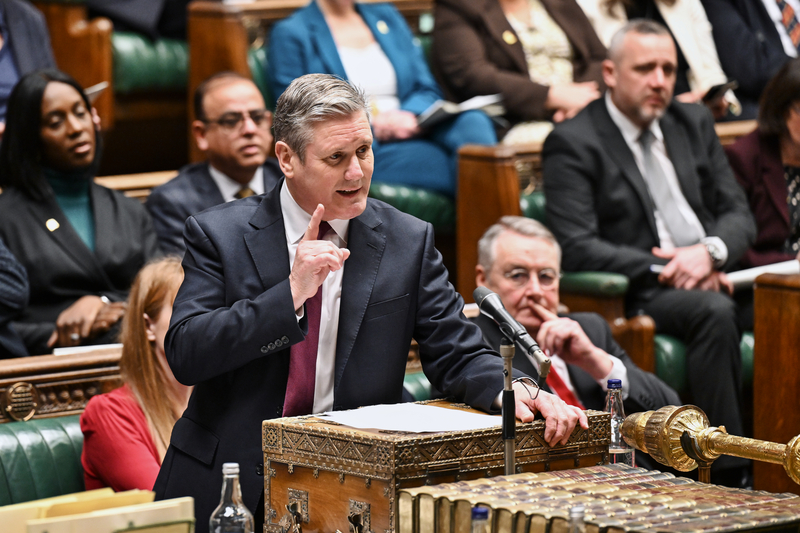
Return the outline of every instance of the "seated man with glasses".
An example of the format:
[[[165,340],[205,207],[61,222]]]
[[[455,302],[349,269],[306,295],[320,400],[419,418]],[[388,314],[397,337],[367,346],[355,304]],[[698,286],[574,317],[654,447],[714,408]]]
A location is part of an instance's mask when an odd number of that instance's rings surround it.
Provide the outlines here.
[[[476,283],[497,293],[506,309],[529,332],[553,363],[546,383],[540,383],[541,388],[557,395],[567,403],[585,409],[604,410],[607,379],[622,379],[625,413],[629,414],[681,403],[677,393],[656,376],[640,369],[614,340],[609,326],[601,316],[593,313],[558,314],[561,249],[552,233],[538,221],[522,217],[506,216],[486,231],[478,243],[479,263],[476,267]],[[480,315],[472,320],[481,328],[488,343],[495,349],[499,348],[502,334],[491,318]],[[538,377],[537,364],[517,345],[513,362],[514,368],[534,377]]]
[[[181,169],[177,177],[153,190],[145,205],[152,216],[161,247],[164,252],[182,255],[185,249],[183,238],[184,223],[188,217],[213,206],[255,194],[262,194],[272,189],[282,177],[276,159],[268,158],[273,140],[271,132],[271,114],[265,107],[263,96],[251,80],[234,72],[223,72],[210,77],[198,86],[194,96],[195,120],[192,125],[192,132],[198,147],[208,157],[206,162],[187,165]]]

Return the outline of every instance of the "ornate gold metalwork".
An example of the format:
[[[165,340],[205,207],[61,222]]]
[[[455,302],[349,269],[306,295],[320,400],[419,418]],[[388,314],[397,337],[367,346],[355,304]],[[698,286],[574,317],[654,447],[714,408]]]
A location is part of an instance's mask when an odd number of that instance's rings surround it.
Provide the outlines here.
[[[6,405],[5,410],[9,417],[17,421],[26,421],[31,419],[36,413],[38,405],[37,400],[38,392],[33,384],[26,382],[18,382],[11,386],[6,391]]]
[[[699,466],[707,467],[722,454],[776,464],[782,464],[791,479],[800,485],[800,435],[796,436],[786,445],[742,437],[728,434],[724,427],[709,427],[708,419],[703,411],[692,405],[678,406],[667,406],[658,410],[632,414],[625,419],[621,430],[624,438],[630,445],[649,454],[657,461],[681,471],[690,471]]]

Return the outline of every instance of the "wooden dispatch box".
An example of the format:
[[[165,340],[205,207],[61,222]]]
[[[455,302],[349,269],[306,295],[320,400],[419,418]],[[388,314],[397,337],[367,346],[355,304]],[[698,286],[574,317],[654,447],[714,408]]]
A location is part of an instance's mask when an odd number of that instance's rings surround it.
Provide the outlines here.
[[[365,532],[392,533],[396,526],[396,493],[400,489],[500,475],[504,474],[504,444],[500,427],[472,431],[411,434],[355,429],[310,416],[265,420],[262,427],[265,485],[265,533],[281,533],[284,527],[278,522],[288,514],[287,506],[295,503],[303,532],[329,533],[350,531],[349,517],[357,514]],[[610,424],[607,412],[586,411],[589,422],[588,430],[577,427],[566,444],[551,448],[544,440],[544,420],[516,424],[516,472],[537,472],[585,467],[608,463]],[[441,399],[421,403],[476,412],[464,404],[454,404]]]

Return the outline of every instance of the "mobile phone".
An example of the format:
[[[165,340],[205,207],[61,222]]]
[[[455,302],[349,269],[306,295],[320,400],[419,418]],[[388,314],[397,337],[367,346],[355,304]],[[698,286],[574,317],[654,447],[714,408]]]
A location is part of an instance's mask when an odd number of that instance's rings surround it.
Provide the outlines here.
[[[701,99],[705,105],[720,99],[730,90],[735,90],[738,86],[738,82],[734,80],[729,80],[728,82],[712,86]]]

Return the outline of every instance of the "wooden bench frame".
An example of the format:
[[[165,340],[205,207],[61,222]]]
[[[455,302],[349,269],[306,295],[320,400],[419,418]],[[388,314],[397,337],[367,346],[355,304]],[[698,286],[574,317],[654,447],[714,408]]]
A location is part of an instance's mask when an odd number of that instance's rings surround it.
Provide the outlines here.
[[[46,418],[81,413],[92,396],[110,391],[122,385],[119,367],[121,350],[118,346],[101,349],[89,349],[85,352],[68,355],[46,355],[0,360],[0,423],[37,418]]]

